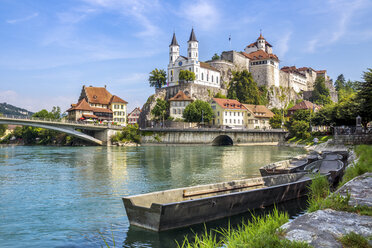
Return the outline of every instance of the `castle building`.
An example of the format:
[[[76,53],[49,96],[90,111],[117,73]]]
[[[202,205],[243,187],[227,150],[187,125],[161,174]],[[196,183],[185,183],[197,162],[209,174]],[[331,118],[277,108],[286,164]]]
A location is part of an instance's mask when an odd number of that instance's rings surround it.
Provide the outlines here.
[[[67,109],[68,115],[68,119],[78,121],[76,120],[87,121],[93,120],[108,122],[114,122],[120,125],[126,125],[127,121],[127,102],[115,95],[113,95],[107,91],[106,87],[96,87],[88,86],[90,87],[83,86],[79,99],[77,104],[71,104],[71,108]]]
[[[220,72],[215,68],[207,63],[199,61],[198,40],[197,42],[196,36],[193,28],[192,30],[188,42],[187,56],[180,55],[180,47],[177,41],[175,33],[174,32],[171,43],[169,46],[169,60],[168,71],[167,86],[171,86],[178,85],[182,80],[179,79],[179,74],[181,70],[188,70],[195,73],[195,80],[191,83],[207,86],[215,87],[220,88]]]

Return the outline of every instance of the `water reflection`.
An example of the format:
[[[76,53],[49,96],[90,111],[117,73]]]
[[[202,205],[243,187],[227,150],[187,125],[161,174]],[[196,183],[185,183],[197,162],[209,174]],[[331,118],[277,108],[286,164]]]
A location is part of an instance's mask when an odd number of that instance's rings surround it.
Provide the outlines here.
[[[190,229],[182,229],[159,234],[130,227],[121,198],[125,196],[173,188],[226,181],[257,176],[259,167],[270,162],[292,157],[304,152],[300,149],[276,147],[229,147],[195,146],[113,147],[44,147],[39,146],[25,147],[0,147],[0,188],[1,192],[0,211],[0,237],[2,247],[22,247],[26,245],[32,247],[95,247],[104,245],[97,231],[101,231],[109,238],[113,232],[117,243],[122,243],[128,247],[167,247],[174,247],[174,239],[182,240],[183,234]]]

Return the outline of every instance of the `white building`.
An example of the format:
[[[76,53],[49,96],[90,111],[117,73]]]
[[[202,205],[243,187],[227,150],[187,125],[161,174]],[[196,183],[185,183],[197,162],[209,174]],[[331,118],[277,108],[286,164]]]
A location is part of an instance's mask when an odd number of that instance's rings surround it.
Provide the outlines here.
[[[190,104],[193,100],[189,97],[182,91],[179,91],[176,95],[168,100],[170,104],[170,116],[176,119],[183,119],[183,113],[186,106]]]
[[[175,32],[173,35],[172,41],[169,47],[169,58],[168,73],[167,86],[173,86],[179,84],[179,74],[181,70],[187,70],[191,71],[195,73],[195,79],[192,83],[208,86],[216,87],[220,88],[220,73],[217,69],[206,63],[199,61],[198,41],[197,40],[193,29],[192,29],[188,43],[188,48],[187,57],[180,55],[180,47],[176,39]]]

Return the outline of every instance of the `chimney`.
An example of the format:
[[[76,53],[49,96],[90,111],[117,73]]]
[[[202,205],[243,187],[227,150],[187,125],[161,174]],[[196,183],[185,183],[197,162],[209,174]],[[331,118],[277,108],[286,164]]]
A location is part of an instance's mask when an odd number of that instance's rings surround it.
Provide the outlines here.
[[[106,89],[106,85],[104,85],[105,90]]]

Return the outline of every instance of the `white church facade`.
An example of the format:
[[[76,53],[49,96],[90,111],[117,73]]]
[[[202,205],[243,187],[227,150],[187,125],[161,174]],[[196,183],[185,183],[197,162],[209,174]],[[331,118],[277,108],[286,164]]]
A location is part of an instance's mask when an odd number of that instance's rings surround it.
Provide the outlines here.
[[[195,73],[195,80],[191,83],[207,86],[220,88],[220,72],[215,68],[207,63],[199,61],[199,55],[198,42],[195,35],[194,30],[192,29],[188,43],[187,56],[180,55],[180,47],[177,41],[175,33],[174,34],[170,45],[169,46],[169,62],[168,69],[167,86],[174,86],[180,84],[179,74],[181,70],[188,70]]]

